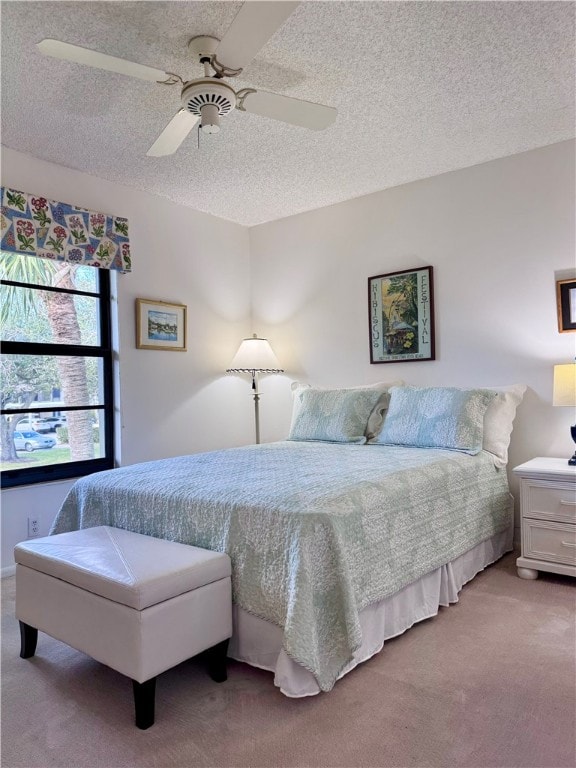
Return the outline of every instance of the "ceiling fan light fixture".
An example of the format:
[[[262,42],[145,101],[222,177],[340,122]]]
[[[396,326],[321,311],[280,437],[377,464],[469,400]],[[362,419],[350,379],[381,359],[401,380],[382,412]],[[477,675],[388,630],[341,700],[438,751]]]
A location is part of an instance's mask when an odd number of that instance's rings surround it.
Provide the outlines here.
[[[220,132],[220,123],[218,107],[213,104],[205,104],[200,108],[201,118],[201,128],[204,133],[213,134]]]

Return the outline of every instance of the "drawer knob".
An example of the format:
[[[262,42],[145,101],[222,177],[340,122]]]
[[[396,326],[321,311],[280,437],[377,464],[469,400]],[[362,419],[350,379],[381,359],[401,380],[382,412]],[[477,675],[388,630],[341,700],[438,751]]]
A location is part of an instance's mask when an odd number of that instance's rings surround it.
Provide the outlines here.
[[[563,541],[561,543],[562,545],[567,547],[576,548],[576,543],[575,543]]]
[[[576,507],[576,500],[574,501],[562,500],[561,498],[560,503],[560,505],[565,506]]]

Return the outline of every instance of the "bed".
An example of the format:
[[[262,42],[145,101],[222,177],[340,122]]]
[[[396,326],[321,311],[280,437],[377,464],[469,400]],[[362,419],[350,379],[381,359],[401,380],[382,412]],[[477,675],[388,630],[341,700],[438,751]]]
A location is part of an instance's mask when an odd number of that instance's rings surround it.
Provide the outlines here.
[[[274,672],[276,685],[288,696],[304,696],[331,690],[338,678],[381,649],[384,641],[456,600],[462,585],[512,547],[513,504],[504,463],[484,448],[472,453],[451,449],[386,443],[386,435],[367,437],[365,424],[377,401],[392,412],[394,387],[386,400],[381,393],[368,395],[362,409],[358,407],[358,393],[352,395],[354,429],[348,415],[336,430],[357,440],[324,440],[303,438],[294,417],[289,440],[154,461],[93,474],[76,482],[55,519],[52,534],[98,525],[107,525],[229,553],[233,566],[234,633],[230,650],[231,657]]]

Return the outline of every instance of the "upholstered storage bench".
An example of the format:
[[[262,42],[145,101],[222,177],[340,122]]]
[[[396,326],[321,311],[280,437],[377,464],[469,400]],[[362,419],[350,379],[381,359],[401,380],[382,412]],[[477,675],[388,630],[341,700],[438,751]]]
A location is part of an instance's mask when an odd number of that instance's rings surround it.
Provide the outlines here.
[[[231,563],[227,555],[106,526],[101,526],[26,541],[16,546],[16,617],[20,621],[22,658],[29,658],[35,654],[38,630],[64,642],[132,679],[137,727],[144,729],[153,724],[156,675],[207,649],[211,677],[218,682],[226,679],[226,655],[228,640],[232,633],[231,588]]]

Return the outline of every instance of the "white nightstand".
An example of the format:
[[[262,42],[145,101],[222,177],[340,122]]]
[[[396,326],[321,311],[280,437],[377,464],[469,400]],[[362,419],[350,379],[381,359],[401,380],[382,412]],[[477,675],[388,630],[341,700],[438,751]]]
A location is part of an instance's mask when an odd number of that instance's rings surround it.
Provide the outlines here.
[[[517,560],[518,577],[528,579],[537,579],[539,570],[576,576],[576,466],[568,466],[567,459],[538,457],[514,468],[513,472],[520,477],[521,509],[521,556]]]

